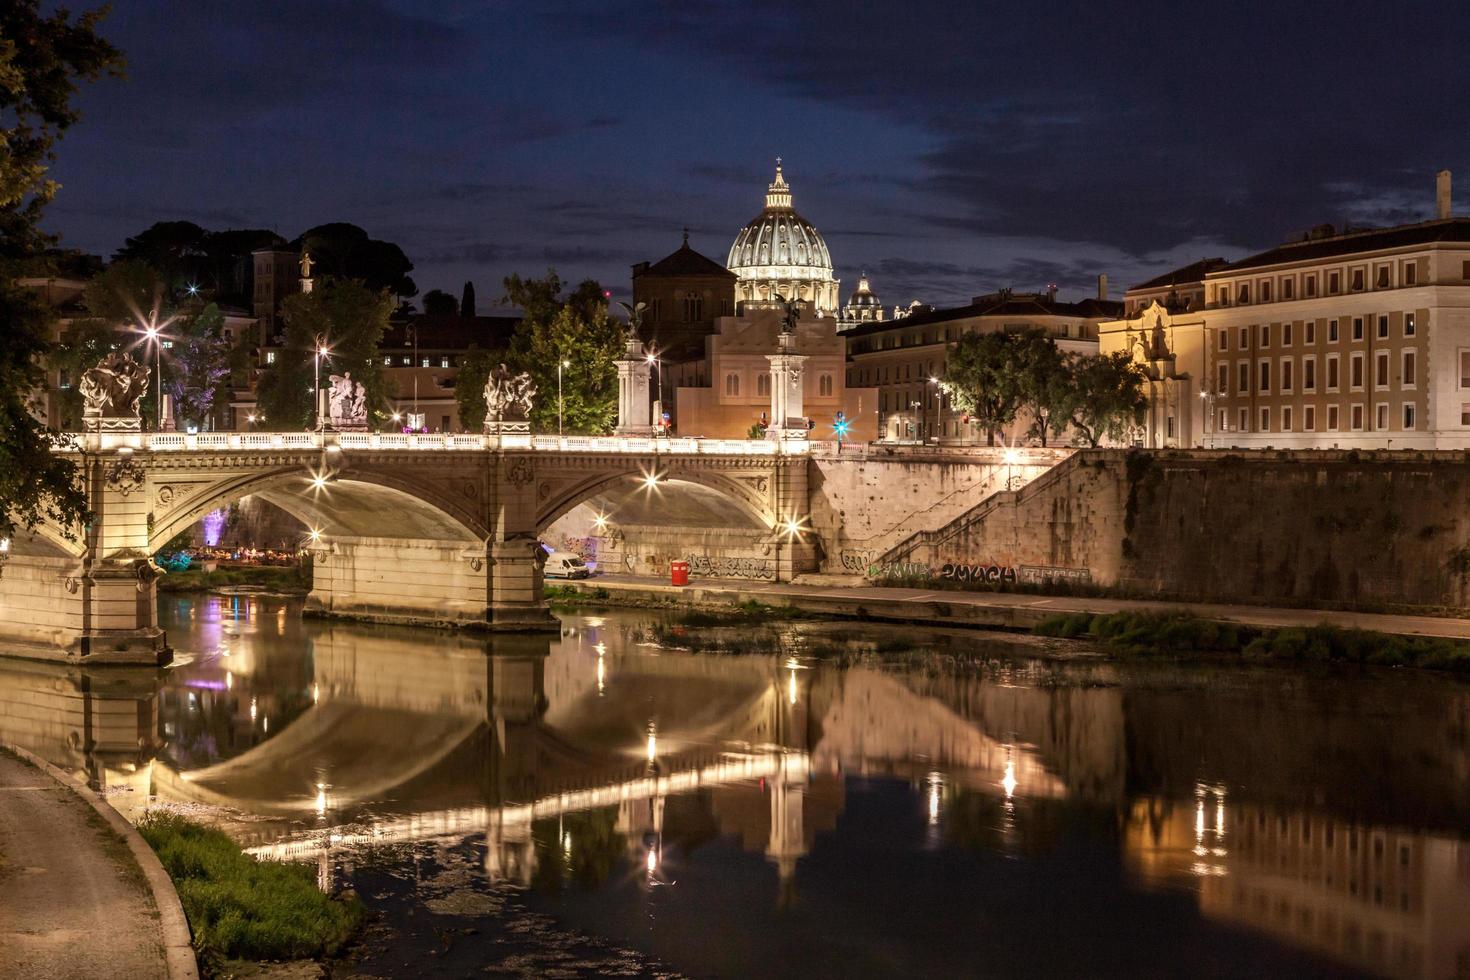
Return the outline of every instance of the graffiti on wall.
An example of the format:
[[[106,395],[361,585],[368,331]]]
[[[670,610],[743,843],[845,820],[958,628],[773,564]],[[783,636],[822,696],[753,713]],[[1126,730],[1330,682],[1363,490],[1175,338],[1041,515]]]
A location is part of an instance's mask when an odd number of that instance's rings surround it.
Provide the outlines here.
[[[871,579],[880,579],[886,581],[918,581],[930,579],[933,574],[931,569],[926,565],[918,563],[902,562],[890,562],[870,565],[866,570],[865,575]]]
[[[874,553],[871,549],[843,549],[840,553],[840,559],[842,566],[846,571],[859,574],[865,574],[873,563]]]
[[[751,580],[774,580],[776,576],[775,559],[754,557],[691,555],[687,559],[690,565],[690,574],[694,576]]]
[[[1020,583],[1038,585],[1054,582],[1063,582],[1072,584],[1091,583],[1091,569],[1047,566],[1021,565],[1018,571]]]
[[[939,578],[962,583],[985,584],[1014,584],[1017,580],[1017,570],[1013,567],[994,564],[974,564],[946,563],[941,568]]]
[[[935,579],[973,587],[1002,587],[1018,585],[1043,585],[1055,583],[1079,584],[1091,582],[1091,571],[1086,568],[1075,568],[1023,565],[1019,567],[988,562],[969,563],[955,562],[946,563],[936,569],[924,564],[908,562],[872,563],[863,570],[867,578],[891,583],[910,582],[917,583]]]

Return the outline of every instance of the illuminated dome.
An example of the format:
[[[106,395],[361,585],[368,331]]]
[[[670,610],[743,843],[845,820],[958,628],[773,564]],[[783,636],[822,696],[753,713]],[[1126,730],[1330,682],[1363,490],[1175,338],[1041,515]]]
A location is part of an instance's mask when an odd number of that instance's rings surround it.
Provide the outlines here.
[[[817,230],[793,209],[790,187],[786,184],[778,158],[774,182],[769,185],[764,210],[740,231],[730,249],[726,267],[739,277],[736,289],[736,301],[771,301],[777,295],[809,301],[818,315],[830,315],[838,310],[838,282],[833,275],[833,264],[825,242]]]

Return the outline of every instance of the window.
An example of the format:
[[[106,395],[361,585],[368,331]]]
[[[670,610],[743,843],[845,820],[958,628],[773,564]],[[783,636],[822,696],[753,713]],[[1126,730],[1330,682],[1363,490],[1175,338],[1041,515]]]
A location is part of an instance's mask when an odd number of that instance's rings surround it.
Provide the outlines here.
[[[1376,278],[1376,288],[1388,288],[1390,284],[1389,268],[1386,266],[1380,266],[1377,271]]]
[[[1291,322],[1284,322],[1281,326],[1281,345],[1284,347],[1290,347],[1293,341],[1293,326]]]
[[[1417,281],[1417,263],[1413,261],[1405,263],[1403,270],[1403,285],[1408,286],[1416,285]]]
[[[1243,351],[1249,348],[1249,327],[1241,327],[1239,331],[1239,349]]]
[[[421,359],[420,366],[425,368],[430,367],[430,358],[424,355]]]
[[[1339,375],[1339,356],[1335,354],[1329,354],[1326,360],[1326,389],[1330,392],[1338,391],[1340,382]]]
[[[383,357],[384,366],[392,366],[392,359],[391,355]]]
[[[1315,320],[1309,320],[1304,322],[1304,344],[1311,345],[1315,343]]]
[[[1219,351],[1223,352],[1228,349],[1228,333],[1224,330],[1220,330],[1217,335],[1217,347]]]
[[[1387,339],[1389,336],[1389,317],[1386,315],[1379,315],[1377,322],[1377,335],[1378,339]]]
[[[1315,406],[1305,406],[1303,417],[1303,430],[1308,432],[1315,431]]]
[[[1249,416],[1248,409],[1243,407],[1239,409],[1238,420],[1238,431],[1245,432],[1249,432]]]
[[[1412,389],[1416,387],[1417,379],[1417,359],[1416,352],[1411,350],[1402,351],[1402,368],[1401,387],[1405,389]]]
[[[1268,279],[1260,284],[1260,296],[1261,302],[1271,302],[1271,292],[1272,294],[1271,283]]]
[[[1219,416],[1218,425],[1219,431],[1228,431],[1228,413],[1224,408],[1219,411]]]
[[[819,379],[818,393],[819,397],[831,397],[833,393],[833,377],[829,374],[822,374]]]
[[[403,355],[401,358],[401,366],[411,366],[412,363],[410,355]]]
[[[1354,431],[1362,431],[1364,426],[1364,406],[1361,404],[1355,404],[1351,406],[1351,429]]]
[[[1293,361],[1289,358],[1283,358],[1281,364],[1280,384],[1282,393],[1291,393],[1293,384]]]
[[[1360,341],[1364,339],[1364,325],[1363,318],[1359,317],[1353,318],[1352,341]]]
[[[1316,294],[1316,277],[1313,275],[1309,275],[1304,278],[1304,292],[1307,297],[1314,297]]]
[[[1282,408],[1281,432],[1287,432],[1292,431],[1293,414],[1291,406],[1286,406]]]
[[[1462,279],[1470,281],[1470,261],[1464,261],[1462,264]]]
[[[1470,389],[1470,350],[1462,349],[1459,353],[1459,387],[1462,389]]]
[[[1247,393],[1249,390],[1249,362],[1241,361],[1238,364],[1238,376],[1237,391],[1241,393]]]
[[[1270,346],[1270,324],[1262,324],[1260,330],[1260,347],[1265,348]]]
[[[1259,427],[1258,431],[1263,432],[1271,432],[1270,416],[1271,409],[1264,407],[1259,410]]]
[[[769,396],[770,392],[770,375],[765,373],[757,374],[756,383],[756,396]]]
[[[1315,374],[1316,360],[1315,356],[1305,356],[1302,362],[1302,391],[1309,392],[1315,391],[1316,385],[1316,378]]]
[[[450,367],[450,358],[447,354],[440,357],[440,368],[446,368]]]
[[[1362,353],[1353,353],[1351,356],[1350,367],[1350,387],[1355,390],[1361,390],[1364,384],[1364,358]]]
[[[1289,300],[1293,298],[1294,290],[1294,280],[1290,278],[1285,278],[1281,284],[1282,288],[1281,293],[1283,300]]]
[[[1263,360],[1258,363],[1258,391],[1265,393],[1270,391],[1271,362],[1268,360]]]
[[[1249,303],[1250,297],[1250,288],[1248,284],[1241,284],[1239,288],[1238,299],[1239,303],[1244,304]]]
[[[1402,404],[1402,429],[1407,430],[1412,430],[1416,428],[1416,404],[1409,402]]]
[[[267,351],[265,361],[268,364],[274,364],[276,361],[276,351]]]
[[[1335,295],[1340,291],[1340,275],[1337,271],[1328,274],[1328,293]]]
[[[740,395],[740,379],[738,374],[731,373],[726,375],[725,384],[725,393],[727,397],[735,397]]]
[[[1361,291],[1364,287],[1364,270],[1357,269],[1352,271],[1352,291]]]
[[[1332,343],[1338,342],[1339,337],[1339,326],[1338,321],[1334,319],[1329,321],[1328,328],[1328,333],[1327,342]]]
[[[1389,427],[1389,405],[1386,403],[1378,403],[1375,407],[1375,429],[1378,431],[1386,431]]]
[[[1389,384],[1389,356],[1387,351],[1380,351],[1375,354],[1375,387],[1379,389],[1386,389]]]
[[[1337,405],[1328,406],[1327,413],[1327,427],[1328,431],[1338,431],[1339,427],[1339,410]]]
[[[1222,363],[1217,366],[1217,393],[1222,395],[1228,393],[1228,382],[1229,368],[1227,364]]]
[[[1411,312],[1406,312],[1404,316],[1403,337],[1410,337],[1416,336],[1416,325],[1415,314]]]
[[[1461,410],[1461,425],[1470,426],[1470,403],[1462,403]]]

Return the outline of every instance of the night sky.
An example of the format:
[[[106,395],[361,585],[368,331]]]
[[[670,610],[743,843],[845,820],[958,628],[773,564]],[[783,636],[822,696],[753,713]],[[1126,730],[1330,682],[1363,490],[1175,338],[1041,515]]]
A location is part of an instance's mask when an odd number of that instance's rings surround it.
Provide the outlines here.
[[[1432,218],[1434,170],[1458,170],[1457,211],[1470,197],[1470,4],[1123,4],[767,2],[763,0],[565,3],[255,0],[233,4],[123,0],[101,26],[129,60],[128,76],[84,88],[82,122],[63,140],[55,175],[64,185],[47,223],[69,245],[109,257],[125,237],[160,219],[190,219],[208,228],[269,227],[290,238],[322,221],[349,220],[406,249],[421,292],[475,280],[483,311],[508,272],[595,278],[625,296],[631,264],[672,252],[687,224],[693,247],[722,262],[737,230],[759,212],[777,155],[782,156],[798,210],[826,236],[846,297],[864,268],[886,305],[918,299],[944,306],[996,288],[1037,289],[1055,281],[1067,298],[1090,294],[1099,271],[1120,287],[1204,256],[1243,256],[1322,222],[1380,224]]]

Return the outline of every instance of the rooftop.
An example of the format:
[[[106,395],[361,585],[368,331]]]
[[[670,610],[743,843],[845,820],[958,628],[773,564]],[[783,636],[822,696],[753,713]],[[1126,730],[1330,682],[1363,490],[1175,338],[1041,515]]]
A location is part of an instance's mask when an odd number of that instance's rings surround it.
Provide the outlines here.
[[[1053,316],[1092,319],[1112,318],[1122,314],[1123,302],[1090,298],[1075,302],[1062,302],[1046,293],[1014,293],[1003,291],[977,297],[967,306],[918,312],[898,319],[865,323],[843,333],[844,337],[859,337],[881,332],[981,316]]]
[[[1146,281],[1129,287],[1129,291],[1159,289],[1173,286],[1200,282],[1210,273],[1230,265],[1228,261],[1221,257],[1214,257],[1199,260]]]
[[[1470,217],[1452,217],[1379,229],[1356,230],[1330,236],[1314,237],[1283,244],[1240,260],[1209,274],[1224,275],[1247,269],[1418,245],[1440,242],[1470,243]]]
[[[690,248],[686,231],[683,243],[679,249],[655,263],[639,263],[632,268],[634,278],[649,275],[671,277],[705,276],[731,280],[735,280],[737,276],[722,265]]]

